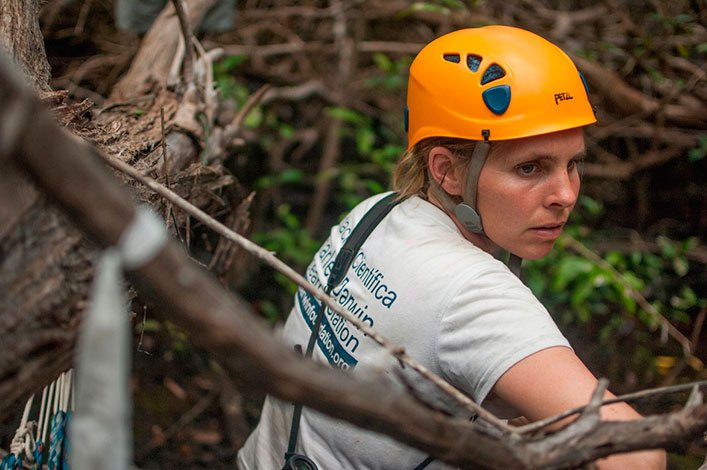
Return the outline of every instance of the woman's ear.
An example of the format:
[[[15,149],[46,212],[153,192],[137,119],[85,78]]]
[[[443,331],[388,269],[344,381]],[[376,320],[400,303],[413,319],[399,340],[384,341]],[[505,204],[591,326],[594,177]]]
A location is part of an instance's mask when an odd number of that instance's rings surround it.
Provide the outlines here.
[[[428,155],[428,167],[432,178],[437,181],[447,194],[452,196],[461,195],[463,191],[463,179],[457,157],[448,149],[442,146],[436,146],[431,149]]]

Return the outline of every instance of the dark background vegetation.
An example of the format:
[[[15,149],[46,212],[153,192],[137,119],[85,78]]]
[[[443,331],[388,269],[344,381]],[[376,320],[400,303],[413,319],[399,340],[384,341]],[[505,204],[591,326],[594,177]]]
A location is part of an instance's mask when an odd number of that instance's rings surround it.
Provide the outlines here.
[[[246,142],[224,163],[237,179],[239,193],[255,192],[248,235],[302,271],[330,226],[359,201],[388,187],[390,171],[405,146],[402,119],[407,69],[416,51],[426,42],[452,29],[495,23],[523,26],[557,43],[583,63],[598,65],[602,73],[614,73],[608,83],[585,71],[600,122],[587,131],[588,154],[581,199],[567,234],[549,259],[526,264],[525,279],[550,310],[581,356],[598,376],[607,376],[615,393],[706,378],[707,339],[703,327],[706,312],[707,206],[705,191],[707,133],[705,129],[707,6],[704,1],[617,1],[528,0],[513,2],[439,0],[430,2],[238,0],[234,29],[225,33],[200,35],[206,48],[223,47],[225,56],[214,67],[221,94],[233,104],[220,112],[228,115],[265,83],[278,90],[247,116]],[[136,310],[134,372],[136,464],[142,468],[232,468],[233,457],[257,419],[261,397],[233,388],[208,355],[189,346],[188,333],[151,317],[149,305]],[[42,23],[55,89],[66,89],[77,100],[90,99],[99,108],[113,85],[126,70],[140,43],[138,34],[116,30],[112,0],[55,0],[43,6]],[[289,312],[294,285],[241,253],[224,280],[276,326]],[[671,468],[697,468],[705,451],[698,441],[672,451]],[[643,413],[660,413],[680,405],[686,397],[677,395],[637,403]],[[197,225],[191,234],[207,261],[217,239]],[[651,312],[657,312],[693,343],[689,356]],[[625,94],[627,86],[639,95]]]

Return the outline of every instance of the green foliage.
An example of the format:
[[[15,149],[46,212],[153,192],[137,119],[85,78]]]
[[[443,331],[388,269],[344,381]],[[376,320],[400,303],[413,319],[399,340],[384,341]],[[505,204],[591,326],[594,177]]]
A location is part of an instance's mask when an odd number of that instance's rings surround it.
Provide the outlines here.
[[[348,108],[332,107],[327,109],[327,114],[342,121],[344,125],[340,135],[344,140],[353,144],[352,148],[353,152],[340,166],[336,173],[336,178],[339,190],[338,199],[342,204],[344,210],[349,210],[367,197],[387,190],[389,180],[396,162],[404,150],[397,133],[385,128],[370,117]]]
[[[405,89],[407,78],[407,73],[412,60],[411,56],[404,56],[394,61],[386,55],[382,53],[377,53],[373,55],[373,60],[382,74],[372,76],[365,81],[368,88],[379,88],[392,91]]]
[[[159,320],[148,318],[141,322],[136,322],[134,326],[134,332],[136,336],[141,337],[144,335],[160,336],[163,343],[168,346],[167,351],[171,354],[184,354],[189,353],[192,349],[188,339],[189,337],[186,331],[167,320]]]
[[[319,242],[313,239],[307,230],[302,227],[300,220],[291,210],[290,204],[281,204],[276,210],[276,214],[281,225],[280,227],[271,229],[266,232],[260,232],[253,235],[254,241],[268,250],[274,252],[282,260],[287,263],[299,265],[307,265],[318,248]],[[288,280],[288,290],[294,292],[290,285]]]
[[[659,12],[653,12],[649,17],[655,25],[662,29],[662,31],[671,34],[690,33],[696,20],[695,15],[688,13],[682,13],[672,16],[663,14]]]
[[[243,55],[230,55],[215,63],[213,67],[214,79],[222,97],[227,98],[233,98],[242,104],[248,98],[248,90],[246,86],[239,83],[235,78],[238,67],[247,60],[247,56]]]
[[[528,285],[564,327],[587,329],[594,332],[605,347],[621,350],[631,358],[631,366],[649,376],[656,371],[656,358],[660,353],[680,355],[675,341],[663,344],[654,333],[660,326],[654,310],[676,326],[689,326],[694,316],[707,305],[707,299],[698,294],[698,276],[689,277],[692,267],[686,254],[698,244],[696,237],[678,241],[662,236],[656,238],[654,251],[633,249],[629,251],[609,250],[602,254],[601,259],[591,259],[582,251],[581,245],[591,246],[593,240],[601,240],[601,234],[582,224],[582,220],[600,216],[604,210],[598,202],[583,196],[571,224],[550,255],[542,260],[526,262],[524,272]]]
[[[215,81],[220,94],[223,99],[234,99],[239,108],[243,106],[252,92],[247,85],[236,79],[238,68],[249,58],[245,55],[230,55],[215,63],[213,68]],[[244,119],[243,124],[246,127],[255,128],[261,126],[265,120],[265,116],[260,106],[255,106]]]
[[[454,12],[462,10],[466,7],[463,2],[459,0],[439,0],[435,1],[428,1],[414,2],[409,8],[409,12],[421,11],[441,14],[446,15],[450,15]]]
[[[707,154],[707,134],[702,134],[704,135],[699,136],[697,146],[688,152],[688,157],[690,161],[695,161],[702,160]]]
[[[304,178],[304,174],[302,170],[294,168],[289,168],[277,173],[265,175],[259,178],[256,182],[255,187],[258,189],[267,189],[275,186],[279,186],[301,182]]]

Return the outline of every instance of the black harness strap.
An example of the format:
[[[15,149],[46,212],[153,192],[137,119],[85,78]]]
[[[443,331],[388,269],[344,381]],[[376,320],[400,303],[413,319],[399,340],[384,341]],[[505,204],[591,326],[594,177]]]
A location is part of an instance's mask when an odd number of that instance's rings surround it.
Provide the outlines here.
[[[401,202],[397,197],[397,193],[392,193],[375,204],[364,216],[356,226],[344,243],[336,258],[325,289],[327,296],[339,284],[348,270],[355,256],[364,242],[375,228],[394,207]],[[302,408],[302,404],[296,404],[294,409],[287,452],[285,454],[286,461],[295,454],[295,450],[297,443]],[[311,357],[319,330],[326,308],[324,302],[321,302],[306,348],[305,357]]]

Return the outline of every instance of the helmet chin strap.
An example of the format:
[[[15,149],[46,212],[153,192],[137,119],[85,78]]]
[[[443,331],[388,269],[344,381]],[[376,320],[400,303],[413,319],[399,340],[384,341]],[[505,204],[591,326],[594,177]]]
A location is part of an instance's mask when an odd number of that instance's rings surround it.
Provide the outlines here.
[[[454,208],[454,213],[460,222],[471,232],[483,235],[484,231],[481,218],[476,208],[477,199],[478,183],[481,171],[490,150],[490,145],[488,141],[489,131],[484,129],[484,141],[479,141],[475,147],[467,169],[466,182],[463,197],[463,202],[458,204]]]
[[[432,176],[428,169],[431,190],[435,197],[449,214],[453,213],[466,229],[473,233],[485,236],[481,218],[476,208],[479,176],[490,150],[489,137],[489,130],[482,130],[484,140],[477,143],[468,166],[464,191],[461,203],[456,203],[453,199]],[[510,253],[507,264],[509,268],[516,276],[520,276],[522,258]]]

